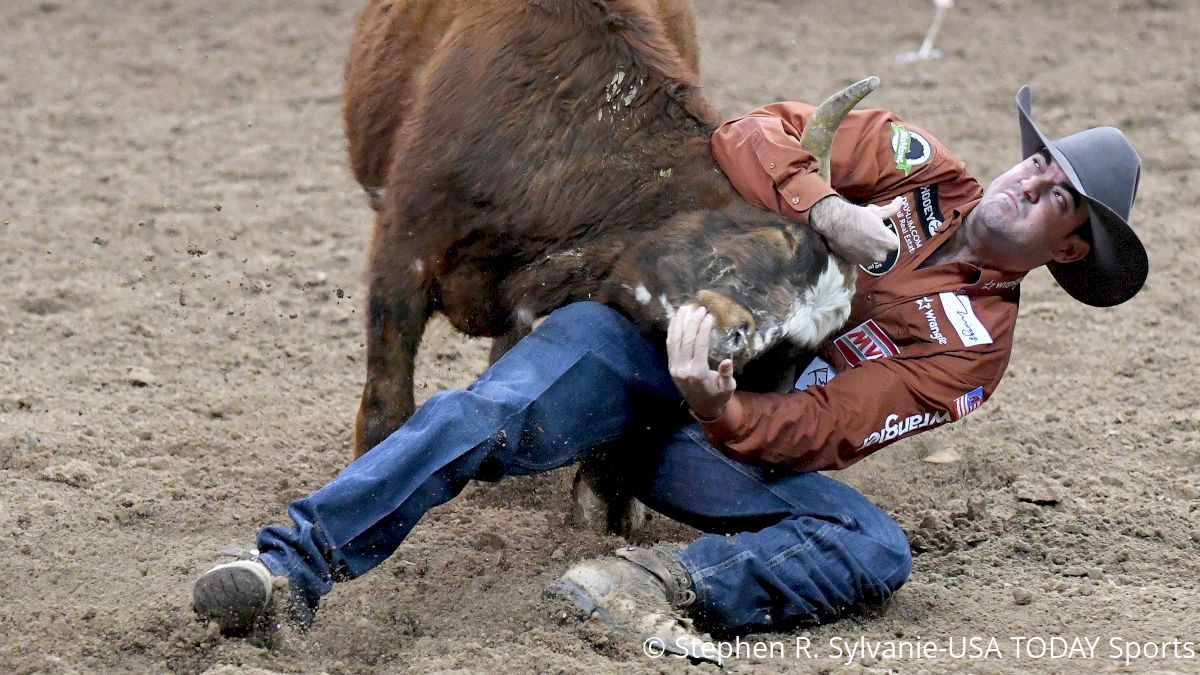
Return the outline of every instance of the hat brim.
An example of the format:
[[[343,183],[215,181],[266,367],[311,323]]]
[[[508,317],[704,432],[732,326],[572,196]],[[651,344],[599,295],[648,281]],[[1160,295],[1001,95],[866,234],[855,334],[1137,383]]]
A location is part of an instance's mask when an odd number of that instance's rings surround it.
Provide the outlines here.
[[[1089,253],[1082,259],[1069,263],[1050,262],[1047,266],[1053,276],[1068,294],[1085,304],[1098,307],[1108,307],[1120,304],[1133,297],[1143,286],[1148,275],[1148,258],[1144,246],[1125,219],[1101,202],[1091,197],[1079,177],[1069,151],[1042,133],[1031,119],[1032,93],[1026,84],[1018,91],[1017,99],[1023,158],[1028,158],[1044,146],[1061,167],[1074,188],[1088,201],[1092,245]]]

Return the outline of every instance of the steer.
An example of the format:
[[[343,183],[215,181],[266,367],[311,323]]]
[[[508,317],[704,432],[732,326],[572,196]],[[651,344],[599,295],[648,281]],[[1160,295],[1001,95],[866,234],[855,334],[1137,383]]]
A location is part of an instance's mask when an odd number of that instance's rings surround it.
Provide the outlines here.
[[[413,412],[413,359],[428,317],[438,310],[461,332],[481,337],[523,332],[539,317],[571,301],[594,299],[616,306],[647,332],[663,332],[675,309],[688,302],[703,305],[716,316],[711,360],[733,357],[736,368],[777,347],[811,348],[845,321],[854,287],[854,267],[831,255],[825,241],[807,228],[741,200],[718,169],[708,144],[720,119],[698,91],[693,12],[685,0],[371,0],[360,19],[349,60],[344,104],[352,167],[377,213],[370,260],[366,382],[356,425],[356,453],[364,453],[392,432]],[[801,141],[825,162],[837,121],[878,82],[872,78],[824,105]]]

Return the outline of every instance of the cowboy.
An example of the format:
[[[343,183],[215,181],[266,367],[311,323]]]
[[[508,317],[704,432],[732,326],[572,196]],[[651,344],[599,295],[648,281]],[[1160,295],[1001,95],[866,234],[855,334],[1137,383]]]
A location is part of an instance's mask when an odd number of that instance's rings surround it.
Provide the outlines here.
[[[817,228],[849,259],[875,259],[861,270],[848,324],[806,368],[790,393],[739,392],[728,360],[713,370],[707,360],[711,319],[702,308],[682,308],[671,321],[665,353],[616,312],[593,302],[562,307],[466,390],[437,393],[401,428],[315,493],[290,505],[293,526],[269,525],[259,533],[257,551],[206,572],[194,585],[194,610],[229,630],[278,626],[277,599],[291,621],[305,626],[334,582],[355,578],[387,559],[428,509],[451,499],[476,475],[526,475],[565,466],[617,445],[632,494],[658,511],[709,533],[683,549],[633,548],[573,566],[550,590],[621,629],[661,640],[667,651],[706,657],[710,646],[685,615],[726,631],[784,627],[802,620],[829,620],[888,597],[907,580],[912,562],[907,537],[895,521],[849,486],[817,471],[844,468],[897,440],[956,421],[978,409],[996,390],[1009,360],[1022,277],[1044,264],[1068,294],[1089,305],[1108,308],[1137,294],[1148,273],[1147,253],[1128,223],[1140,173],[1140,158],[1119,130],[1098,127],[1052,141],[1033,125],[1029,87],[1017,93],[1022,161],[983,188],[936,138],[885,110],[852,111],[833,142],[831,186],[817,178],[815,162],[797,143],[811,106],[795,102],[770,105],[722,125],[711,139],[719,164],[743,198]]]

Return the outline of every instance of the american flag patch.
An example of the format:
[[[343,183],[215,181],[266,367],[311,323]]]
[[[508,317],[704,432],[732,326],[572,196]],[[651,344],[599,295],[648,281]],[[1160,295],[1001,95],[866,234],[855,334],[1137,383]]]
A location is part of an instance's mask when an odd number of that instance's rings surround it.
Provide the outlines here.
[[[850,367],[856,367],[863,361],[895,356],[900,352],[892,341],[873,320],[870,319],[836,339],[834,343]]]
[[[953,413],[955,421],[961,419],[982,405],[984,398],[983,387],[977,387],[977,388],[957,398],[953,403]]]

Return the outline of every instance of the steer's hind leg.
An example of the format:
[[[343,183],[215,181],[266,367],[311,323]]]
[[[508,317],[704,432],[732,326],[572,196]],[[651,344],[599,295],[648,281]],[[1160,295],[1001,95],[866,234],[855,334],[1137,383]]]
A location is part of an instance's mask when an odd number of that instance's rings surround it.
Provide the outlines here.
[[[622,476],[623,463],[603,451],[586,458],[578,468],[572,485],[572,507],[568,518],[570,523],[578,528],[604,534],[611,533],[630,538],[638,534],[644,526],[647,519],[646,507],[638,500],[632,497],[628,479]]]
[[[493,364],[497,361],[521,340],[531,332],[530,328],[523,325],[519,325],[505,333],[494,338],[489,355],[489,366]]]
[[[431,275],[419,261],[397,264],[395,260],[376,252],[373,256],[368,303],[366,380],[356,424],[355,457],[359,457],[384,439],[408,419],[415,409],[413,390],[415,357],[427,321],[433,309]]]

